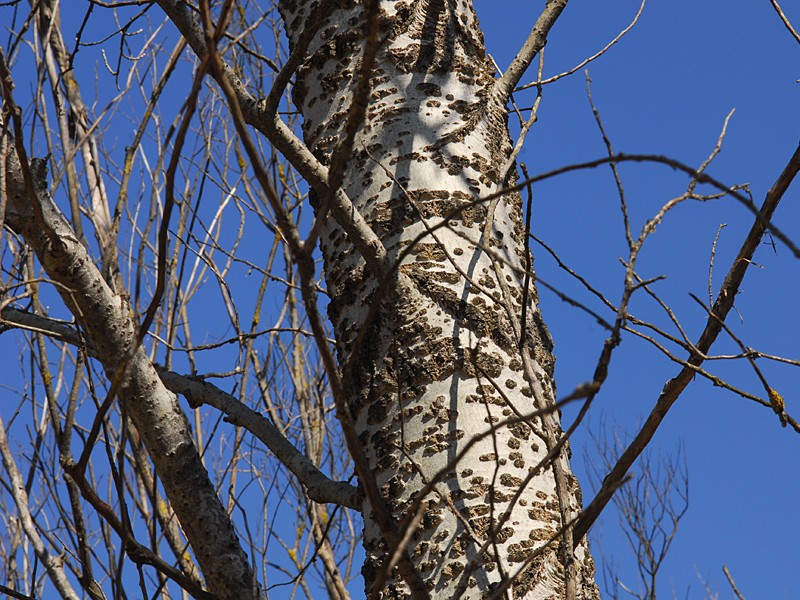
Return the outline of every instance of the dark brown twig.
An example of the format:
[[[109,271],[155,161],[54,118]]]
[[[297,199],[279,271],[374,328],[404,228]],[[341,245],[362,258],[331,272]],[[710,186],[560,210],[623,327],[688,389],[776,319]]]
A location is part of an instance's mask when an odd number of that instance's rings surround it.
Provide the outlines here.
[[[798,147],[775,183],[769,191],[754,223],[728,273],[702,333],[696,345],[701,352],[706,354],[722,329],[722,323],[733,306],[735,298],[756,250],[781,199],[800,169],[800,147]],[[600,490],[584,511],[575,527],[574,532],[576,543],[583,538],[611,499],[619,481],[623,479],[634,462],[649,443],[669,410],[693,378],[695,371],[685,366],[677,376],[667,381],[653,409],[639,432],[617,461],[615,465],[605,478]],[[691,356],[687,362],[698,367],[704,360],[699,356]]]

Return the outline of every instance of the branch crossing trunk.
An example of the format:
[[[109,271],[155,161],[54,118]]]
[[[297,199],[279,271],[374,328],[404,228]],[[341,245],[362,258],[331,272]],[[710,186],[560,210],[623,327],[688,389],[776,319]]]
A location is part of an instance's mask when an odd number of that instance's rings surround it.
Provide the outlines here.
[[[505,107],[493,96],[494,75],[470,1],[418,0],[417,2],[379,2],[379,42],[363,124],[355,136],[341,187],[382,242],[393,269],[389,278],[376,276],[358,253],[338,219],[328,216],[319,233],[339,358],[345,376],[351,416],[384,501],[407,538],[406,550],[432,598],[485,598],[509,585],[514,598],[597,598],[593,565],[585,543],[570,551],[569,525],[580,509],[580,491],[563,452],[553,461],[542,461],[561,435],[556,411],[551,340],[538,309],[535,290],[523,294],[525,256],[521,199],[518,193],[503,194],[496,203],[477,201],[516,180],[500,172],[511,152]],[[298,72],[293,98],[303,115],[304,140],[322,163],[330,165],[343,139],[367,44],[364,4],[346,1],[332,2],[320,20],[317,2],[284,0],[280,5],[291,47],[303,49],[302,37],[314,34]],[[388,548],[367,503],[364,508],[366,561],[363,571],[370,596],[388,599],[410,597],[409,587],[386,563],[398,548]],[[523,299],[528,301],[529,322],[520,327]],[[479,242],[488,227],[488,246]]]

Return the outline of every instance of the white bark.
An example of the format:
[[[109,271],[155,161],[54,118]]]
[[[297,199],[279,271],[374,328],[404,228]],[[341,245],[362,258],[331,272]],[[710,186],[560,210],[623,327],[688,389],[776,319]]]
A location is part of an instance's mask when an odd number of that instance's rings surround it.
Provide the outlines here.
[[[350,385],[351,407],[361,441],[384,498],[395,518],[403,523],[419,494],[441,469],[447,473],[424,499],[422,520],[409,539],[408,551],[433,598],[451,598],[460,589],[464,598],[480,598],[513,576],[513,597],[562,598],[571,588],[577,598],[597,598],[591,559],[584,544],[577,548],[570,568],[572,585],[565,588],[565,560],[559,556],[560,530],[579,510],[579,488],[563,455],[543,471],[538,465],[560,435],[554,415],[490,429],[499,423],[554,404],[550,342],[532,292],[528,297],[530,322],[523,328],[530,354],[518,351],[524,265],[522,214],[519,194],[503,195],[492,214],[475,200],[496,191],[511,149],[504,107],[491,92],[494,78],[470,1],[418,0],[414,2],[380,2],[381,37],[365,124],[358,131],[342,187],[363,219],[376,231],[392,261],[400,260],[399,275],[392,280],[381,280],[334,219],[325,220],[320,237],[341,364],[356,360]],[[305,27],[318,27],[297,76],[294,98],[303,115],[305,140],[321,163],[328,164],[343,134],[365,45],[364,8],[360,2],[329,2],[321,24],[311,18],[317,1],[283,0],[280,4],[291,45],[296,47]],[[389,550],[365,506],[366,583],[370,589]],[[385,599],[409,596],[406,585],[395,577],[379,595]],[[489,248],[480,248],[479,240],[489,221]],[[371,322],[368,316],[380,290],[381,304]]]

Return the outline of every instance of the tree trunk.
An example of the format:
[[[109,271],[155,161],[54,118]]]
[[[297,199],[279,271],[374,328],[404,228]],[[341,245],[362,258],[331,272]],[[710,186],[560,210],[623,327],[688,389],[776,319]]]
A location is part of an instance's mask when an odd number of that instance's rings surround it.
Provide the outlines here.
[[[553,362],[550,337],[540,317],[535,290],[524,291],[526,256],[520,194],[502,194],[496,202],[480,201],[516,178],[505,173],[511,150],[504,96],[495,91],[494,69],[487,58],[475,14],[469,1],[419,0],[415,2],[379,2],[378,46],[364,121],[357,131],[341,185],[358,211],[377,234],[398,270],[385,277],[368,266],[335,219],[325,219],[320,237],[339,356],[358,436],[384,501],[402,533],[410,533],[406,552],[433,598],[482,598],[509,581],[514,598],[595,598],[594,566],[585,543],[573,549],[569,524],[581,507],[578,483],[569,470],[565,448],[552,460],[544,460],[561,436],[554,405]],[[280,4],[291,47],[299,52],[313,32],[294,90],[294,100],[304,116],[304,139],[323,164],[330,164],[344,135],[368,41],[364,3],[344,0],[326,3],[322,12],[315,1],[283,0]],[[367,591],[383,598],[407,598],[412,590],[393,569],[383,590],[377,590],[390,549],[368,503],[364,507]],[[521,327],[522,303],[527,302],[527,320]],[[419,520],[408,524],[419,505]]]

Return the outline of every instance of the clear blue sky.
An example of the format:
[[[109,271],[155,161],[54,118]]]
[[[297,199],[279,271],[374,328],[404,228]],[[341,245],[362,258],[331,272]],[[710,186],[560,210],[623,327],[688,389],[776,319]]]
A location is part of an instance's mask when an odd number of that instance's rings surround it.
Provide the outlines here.
[[[589,65],[594,99],[616,151],[663,154],[696,166],[712,151],[727,112],[735,108],[723,150],[707,172],[728,185],[747,183],[759,204],[800,141],[800,68],[800,46],[784,27],[769,3],[720,0],[650,0],[637,26],[603,57]],[[746,598],[799,598],[796,577],[800,561],[795,550],[800,529],[792,511],[800,491],[797,475],[798,437],[791,429],[782,429],[773,412],[697,378],[673,408],[653,442],[653,451],[672,454],[683,444],[689,472],[690,506],[659,576],[659,598],[706,598],[700,575],[721,598],[734,597],[721,569],[726,564]],[[535,188],[534,231],[556,249],[563,259],[616,302],[621,295],[623,270],[617,258],[627,256],[617,197],[608,167],[560,177]],[[688,293],[707,299],[709,255],[719,224],[727,223],[718,242],[714,280],[716,291],[753,219],[731,199],[683,206],[667,218],[644,248],[637,270],[643,278],[666,276],[655,288],[674,308],[690,337],[696,339],[704,324],[704,314]],[[800,359],[800,327],[796,312],[800,285],[797,262],[781,245],[760,247],[754,259],[760,268],[751,269],[727,323],[745,344],[766,353]],[[603,156],[605,151],[587,101],[583,71],[545,88],[539,115],[522,156],[532,174]],[[602,417],[623,432],[634,432],[677,367],[648,344],[627,336],[613,358],[610,376],[588,421],[598,434]],[[598,51],[631,21],[640,1],[571,1],[551,33],[545,53],[545,76],[563,72]],[[559,392],[564,394],[591,377],[606,332],[544,290],[540,292],[543,311],[555,338]],[[476,0],[476,5],[486,36],[487,47],[501,67],[507,66],[540,10],[543,2]],[[661,166],[624,165],[621,169],[635,234],[665,201],[684,192],[686,179]],[[640,590],[634,558],[620,532],[615,513],[608,511],[593,534],[594,549],[613,559],[621,579],[634,590]],[[800,412],[798,368],[758,361],[770,385],[783,393],[791,414]],[[786,194],[774,222],[796,242],[800,239],[800,182]],[[538,274],[602,312],[602,307],[566,277],[542,251],[536,249]],[[746,390],[764,397],[763,388],[746,362],[718,363],[706,367]],[[593,444],[584,433],[574,438],[573,459],[588,501],[592,496],[583,465],[584,452],[593,453]],[[663,312],[642,295],[632,303],[631,312],[666,325]],[[723,333],[712,352],[724,355],[738,350]],[[800,24],[800,8],[787,0],[782,6],[797,28]],[[519,106],[530,106],[530,96],[519,96]]]

